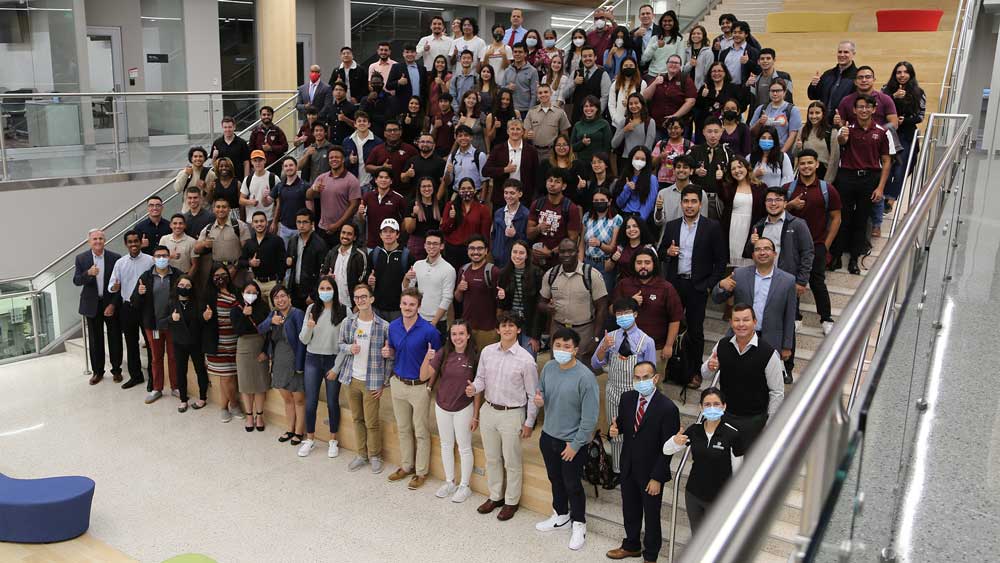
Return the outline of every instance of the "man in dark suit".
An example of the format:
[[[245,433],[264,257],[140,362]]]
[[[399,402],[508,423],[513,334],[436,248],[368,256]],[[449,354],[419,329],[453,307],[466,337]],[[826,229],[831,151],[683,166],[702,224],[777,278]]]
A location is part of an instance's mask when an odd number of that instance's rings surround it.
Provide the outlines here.
[[[621,547],[608,552],[607,557],[614,560],[642,556],[644,561],[656,561],[662,544],[660,518],[663,485],[671,479],[670,470],[671,457],[662,454],[663,444],[680,430],[679,410],[670,399],[657,391],[658,376],[655,364],[641,361],[633,369],[633,389],[622,394],[619,403],[618,416],[612,423],[609,434],[613,438],[619,435],[623,436],[623,447],[620,459],[621,471],[622,510],[626,535]],[[646,524],[645,536],[640,544],[640,535],[643,519]]]
[[[666,223],[658,254],[663,257],[665,277],[677,290],[684,304],[687,329],[682,344],[683,353],[682,364],[690,380],[689,387],[697,389],[702,381],[700,372],[704,343],[704,333],[703,328],[708,291],[722,279],[728,259],[726,245],[720,224],[716,220],[701,216],[702,192],[701,188],[690,185],[682,189],[681,198],[682,217]]]
[[[396,106],[400,111],[405,111],[411,97],[417,96],[425,100],[429,91],[429,81],[425,66],[417,61],[416,47],[411,44],[405,44],[403,48],[403,56],[404,60],[393,65],[387,78],[386,89],[395,92]]]
[[[757,326],[762,338],[779,353],[781,360],[786,362],[791,358],[795,335],[795,315],[797,300],[795,276],[777,267],[774,241],[765,237],[758,237],[754,243],[753,265],[736,268],[730,276],[718,282],[712,293],[713,300],[720,304],[732,296],[736,303],[750,304],[754,310]],[[785,383],[791,383],[790,373],[785,372]],[[731,331],[727,336],[733,336]]]
[[[298,88],[298,98],[296,106],[302,120],[305,121],[305,111],[308,106],[315,108],[318,112],[324,109],[331,99],[332,95],[332,90],[331,86],[321,80],[321,70],[319,64],[310,66],[309,81]]]
[[[105,355],[104,332],[106,325],[108,333],[108,346],[111,358],[113,381],[117,383],[122,381],[122,364],[123,352],[121,327],[114,305],[114,295],[110,290],[110,277],[115,264],[121,256],[105,249],[105,236],[102,230],[94,229],[88,234],[90,250],[80,253],[75,259],[74,284],[82,287],[80,297],[79,312],[85,319],[87,326],[90,361],[93,374],[89,381],[92,386],[103,380],[105,365]]]
[[[731,47],[721,50],[718,60],[726,66],[730,73],[734,84],[746,84],[751,74],[759,75],[761,71],[758,61],[760,49],[750,44],[747,40],[750,36],[750,27],[745,21],[739,21],[734,23],[732,27],[733,43]]]
[[[521,200],[522,204],[529,205],[534,201],[534,187],[537,181],[537,173],[539,162],[537,150],[529,143],[523,142],[524,126],[521,119],[510,119],[507,126],[509,138],[508,142],[495,145],[490,152],[483,169],[483,174],[492,178],[492,186],[488,195],[483,198],[491,204],[494,210],[505,205],[502,186],[510,177],[519,180],[524,188]]]

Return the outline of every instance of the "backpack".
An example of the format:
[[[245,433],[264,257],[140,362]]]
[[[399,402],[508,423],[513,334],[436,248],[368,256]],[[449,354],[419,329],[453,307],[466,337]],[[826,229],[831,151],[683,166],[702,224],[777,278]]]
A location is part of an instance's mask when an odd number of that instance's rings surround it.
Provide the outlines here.
[[[612,469],[610,457],[606,451],[601,437],[600,432],[596,432],[594,438],[586,445],[581,453],[585,456],[585,460],[583,470],[584,476],[588,483],[593,484],[595,491],[595,496],[598,496],[598,487],[599,485],[606,489],[612,489],[614,486],[614,475]]]
[[[277,176],[269,171],[267,172],[268,184],[268,189],[273,192],[277,183]],[[245,178],[242,187],[246,190],[248,195],[250,192],[250,184],[255,174],[252,173]]]
[[[594,267],[588,264],[583,264],[583,282],[586,290],[590,293],[592,289],[592,282],[591,275]],[[557,276],[562,270],[562,266],[558,265],[550,269],[548,275],[548,282],[550,289]]]
[[[692,379],[691,374],[685,370],[686,361],[684,357],[685,351],[682,345],[686,330],[679,332],[673,344],[673,352],[665,367],[664,381],[676,384],[681,386],[681,390],[679,398],[685,405],[688,386]]]
[[[231,216],[230,219],[230,225],[233,229],[238,240],[240,236],[240,230],[239,221]],[[202,231],[203,234],[208,232],[212,227],[216,223],[214,221],[206,226]]]
[[[484,277],[487,287],[490,288],[494,287],[492,281],[492,270],[495,265],[487,263],[484,272]],[[461,278],[464,274],[470,267],[472,263],[466,263],[460,267],[458,278]]]
[[[822,179],[818,181],[826,210],[827,226],[830,222],[829,203],[829,186],[826,181]],[[790,184],[786,196],[786,200],[790,200],[792,195],[797,187],[798,181],[797,175]]]

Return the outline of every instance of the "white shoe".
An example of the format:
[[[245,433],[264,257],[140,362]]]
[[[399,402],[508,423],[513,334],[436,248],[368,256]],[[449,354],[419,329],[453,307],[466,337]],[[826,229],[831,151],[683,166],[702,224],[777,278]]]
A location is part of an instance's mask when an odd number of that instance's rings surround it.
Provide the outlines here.
[[[339,442],[336,440],[330,440],[328,448],[328,458],[336,458],[339,454]]]
[[[300,457],[307,457],[311,452],[315,446],[314,440],[310,439],[305,439],[299,447],[296,454]]]
[[[822,321],[821,324],[824,335],[829,335],[832,330],[834,326],[834,321]]]
[[[570,522],[570,515],[559,515],[554,513],[547,520],[536,523],[535,527],[537,531],[546,532],[561,529],[567,529]]]
[[[796,332],[800,332],[802,327],[803,321],[801,320],[795,320],[794,323]]]
[[[457,491],[457,487],[454,483],[450,482],[444,482],[439,488],[434,495],[438,498],[445,498],[452,495]]]
[[[583,548],[585,544],[586,534],[586,522],[572,522],[572,534],[568,545],[571,550],[579,550]]]
[[[459,485],[457,489],[451,499],[452,503],[461,503],[467,500],[471,495],[471,490],[469,486],[465,485]]]

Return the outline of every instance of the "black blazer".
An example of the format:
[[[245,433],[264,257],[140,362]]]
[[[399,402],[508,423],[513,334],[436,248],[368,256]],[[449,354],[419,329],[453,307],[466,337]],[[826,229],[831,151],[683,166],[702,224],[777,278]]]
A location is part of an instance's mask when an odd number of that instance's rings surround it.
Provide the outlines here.
[[[526,278],[526,285],[529,290],[523,295],[525,315],[528,317],[523,320],[522,332],[530,338],[540,339],[542,331],[542,325],[543,315],[537,312],[537,305],[544,271],[536,266],[532,266],[527,272],[532,272],[530,281]],[[513,313],[513,304],[515,292],[515,277],[512,272],[506,275],[503,269],[497,281],[497,286],[503,288],[505,292],[505,298],[498,303],[498,309]]]
[[[745,84],[751,73],[759,75],[761,71],[758,60],[760,49],[747,42],[746,53],[748,57],[748,61],[741,66],[741,84]],[[728,48],[721,51],[717,60],[724,62],[732,48]]]
[[[203,316],[204,308],[199,308],[197,301],[193,300],[186,301],[186,307],[175,297],[170,304],[171,317],[168,323],[170,333],[174,344],[186,347],[190,351],[200,352],[202,345],[202,327],[204,323]],[[172,317],[173,312],[179,313],[181,319],[174,321]]]
[[[643,420],[637,432],[633,429],[639,394],[634,389],[621,394],[619,403],[618,416],[615,421],[623,441],[620,463],[622,479],[635,475],[641,483],[653,479],[663,484],[671,479],[670,470],[671,457],[662,453],[664,443],[680,431],[680,419],[678,407],[668,398],[658,391],[653,393],[647,405]]]
[[[706,291],[717,284],[723,277],[728,260],[727,243],[719,222],[713,219],[701,216],[699,220],[693,248],[691,280],[698,291]],[[676,286],[679,279],[677,275],[679,258],[667,255],[666,250],[675,240],[680,245],[680,230],[683,217],[665,223],[663,239],[657,251],[659,256],[663,257],[665,278]]]
[[[139,283],[137,283],[130,298],[131,305],[140,311],[140,324],[143,328],[154,330],[161,324],[167,325],[172,311],[168,306],[167,318],[157,319],[155,313],[153,294],[153,281],[154,269],[150,269],[140,275],[139,280],[147,289],[144,295],[138,293]],[[182,272],[173,266],[168,266],[170,281],[170,294],[172,300],[175,294],[175,287]]]
[[[87,274],[88,270],[94,265],[92,251],[88,249],[76,256],[73,283],[78,286],[82,286],[78,313],[86,317],[92,318],[101,313],[98,309],[98,289],[96,278]],[[106,299],[110,299],[107,304],[119,304],[121,300],[119,292],[112,293],[107,289],[111,286],[109,282],[113,268],[120,255],[105,249],[104,258],[103,285]]]
[[[346,70],[341,66],[338,66],[332,73],[328,82],[332,88],[336,81],[343,82],[349,86],[349,97],[352,98],[354,103],[359,103],[369,93],[367,67],[364,67],[360,64],[356,64],[355,68]]]
[[[396,107],[401,111],[406,111],[407,105],[410,98],[415,95],[422,99],[426,99],[429,91],[429,81],[426,69],[422,62],[418,59],[416,66],[420,80],[420,87],[419,92],[414,92],[407,70],[407,66],[405,62],[397,62],[390,70],[385,86],[386,90],[395,91]],[[407,77],[407,84],[403,85],[399,85],[399,78]]]

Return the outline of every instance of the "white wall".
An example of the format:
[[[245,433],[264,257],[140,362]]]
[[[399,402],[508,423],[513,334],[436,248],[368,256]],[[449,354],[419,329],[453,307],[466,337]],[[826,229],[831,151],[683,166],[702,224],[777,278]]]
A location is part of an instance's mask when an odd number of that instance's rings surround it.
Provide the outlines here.
[[[129,68],[139,68],[139,74],[134,86],[130,85],[126,77],[124,82],[125,92],[147,91],[144,67],[143,42],[141,20],[140,4],[138,0],[127,1],[117,0],[83,0],[86,12],[86,25],[93,26],[120,27],[122,36],[123,66],[126,74]],[[131,103],[126,105],[126,115],[129,139],[139,139],[148,137],[148,125],[145,104]]]
[[[183,6],[184,20],[184,48],[186,56],[187,89],[191,91],[213,91],[221,89],[221,65],[218,12],[218,4],[216,0],[184,0]],[[214,131],[220,131],[219,123],[223,115],[221,98],[216,97],[212,109],[215,115],[210,115],[207,98],[189,103],[189,131],[194,134],[207,133],[214,124]]]

